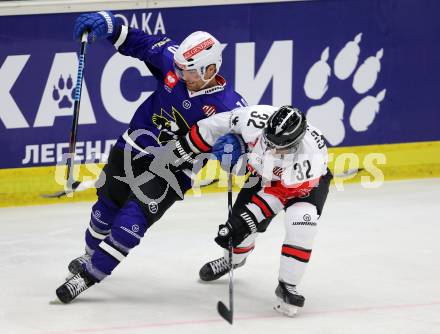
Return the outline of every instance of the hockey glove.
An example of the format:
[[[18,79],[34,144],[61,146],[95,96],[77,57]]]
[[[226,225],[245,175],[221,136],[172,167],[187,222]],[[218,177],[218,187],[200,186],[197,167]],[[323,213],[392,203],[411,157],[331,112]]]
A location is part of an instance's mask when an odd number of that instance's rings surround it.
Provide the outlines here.
[[[229,239],[232,238],[232,246],[235,247],[239,245],[246,238],[251,234],[257,232],[257,224],[245,210],[238,217],[233,215],[229,221],[222,225],[219,226],[218,234],[214,241],[223,248],[227,249],[229,244]]]
[[[169,161],[169,169],[172,171],[177,171],[187,169],[191,170],[195,162],[195,158],[196,154],[192,151],[187,142],[184,136],[177,139],[178,140],[174,140],[167,144],[166,146],[170,145],[170,147],[172,150]]]
[[[75,22],[73,36],[75,40],[81,40],[83,32],[87,30],[89,32],[88,39],[88,43],[93,43],[95,40],[108,37],[113,38],[120,26],[120,24],[112,13],[108,11],[100,11],[102,12],[82,14],[78,16]]]
[[[215,143],[212,148],[212,153],[220,163],[223,170],[229,171],[236,165],[242,155],[246,153],[246,145],[244,141],[241,136],[231,133],[229,133],[219,138]]]

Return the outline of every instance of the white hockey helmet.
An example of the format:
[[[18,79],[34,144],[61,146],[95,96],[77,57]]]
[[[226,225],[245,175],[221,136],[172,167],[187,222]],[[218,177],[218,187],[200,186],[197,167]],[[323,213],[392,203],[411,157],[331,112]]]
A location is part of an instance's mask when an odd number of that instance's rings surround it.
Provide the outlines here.
[[[210,80],[205,80],[204,77],[207,67],[212,64],[216,64],[216,75],[219,71],[222,61],[222,47],[219,41],[209,33],[201,31],[194,32],[184,39],[177,50],[174,55],[175,71],[179,79],[183,80],[183,74],[182,70],[188,71],[195,70],[200,77],[205,83]]]

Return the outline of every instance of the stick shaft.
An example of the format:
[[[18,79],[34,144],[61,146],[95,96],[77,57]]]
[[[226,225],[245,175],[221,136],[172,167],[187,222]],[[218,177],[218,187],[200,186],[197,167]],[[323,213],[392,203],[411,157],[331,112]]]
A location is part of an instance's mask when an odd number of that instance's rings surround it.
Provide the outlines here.
[[[229,241],[229,245],[228,249],[229,253],[229,264],[230,268],[229,275],[229,309],[231,316],[231,323],[232,325],[233,317],[233,258],[233,254],[232,237],[230,237]],[[228,220],[230,220],[232,215],[232,174],[230,171],[228,174]]]
[[[67,160],[67,178],[68,176],[67,184],[68,188],[71,188],[74,182],[74,171],[75,149],[77,138],[78,122],[79,116],[81,95],[82,89],[82,85],[84,74],[85,59],[87,43],[87,39],[88,33],[84,32],[82,37],[77,76],[75,92],[74,101],[74,105],[72,125],[70,134],[69,145],[69,156]]]

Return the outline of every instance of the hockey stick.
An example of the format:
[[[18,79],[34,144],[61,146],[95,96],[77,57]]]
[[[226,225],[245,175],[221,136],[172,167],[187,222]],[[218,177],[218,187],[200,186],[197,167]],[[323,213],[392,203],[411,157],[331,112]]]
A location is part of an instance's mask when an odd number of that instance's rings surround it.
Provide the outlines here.
[[[80,192],[94,187],[97,179],[86,181],[74,181],[71,187],[67,189],[63,190],[50,194],[41,194],[40,196],[44,198],[60,198],[74,192]],[[345,178],[351,176],[364,170],[364,168],[354,168],[339,174],[334,174],[334,178]],[[201,188],[203,188],[213,184],[220,180],[217,178],[213,179],[204,180],[200,181],[199,186]]]
[[[86,30],[82,36],[80,53],[78,67],[76,85],[74,99],[74,103],[73,118],[69,142],[69,152],[67,160],[67,181],[65,193],[70,193],[77,189],[81,181],[74,181],[74,171],[75,149],[77,137],[78,125],[82,87],[82,85],[84,74],[85,59],[87,43],[88,32]],[[42,195],[42,197],[50,198],[51,197],[62,197],[60,196],[56,196],[63,193],[63,191],[50,195]]]
[[[67,176],[68,174],[67,187],[68,189],[72,189],[73,185],[75,182],[73,173],[74,173],[75,148],[76,144],[77,137],[78,123],[80,107],[81,94],[82,90],[82,85],[84,74],[85,58],[87,43],[88,32],[86,30],[82,36],[80,54],[78,68],[76,85],[74,101],[74,109],[72,126],[70,134],[69,149],[69,157],[67,160]]]
[[[98,179],[92,179],[94,180],[82,181],[75,181],[73,182],[71,187],[51,194],[41,194],[40,196],[44,198],[60,198],[74,192],[79,192],[95,187],[95,183]]]
[[[358,173],[359,173],[365,169],[363,168],[354,168],[338,174],[334,174],[333,177],[336,178],[344,178],[352,176]]]
[[[232,325],[233,323],[233,271],[232,256],[233,252],[232,239],[232,235],[229,239],[228,251],[229,255],[229,310],[222,301],[218,301],[217,305],[217,309],[220,315],[227,321]],[[232,219],[231,218],[232,212],[232,172],[228,172],[228,220]]]
[[[60,198],[74,192],[79,192],[87,190],[95,187],[95,184],[98,179],[92,179],[94,180],[82,181],[76,181],[73,183],[71,188],[50,194],[44,194],[40,195],[41,197],[46,198]],[[203,180],[197,185],[201,188],[203,188],[213,184],[219,181],[219,180],[220,179],[217,178],[213,179]]]

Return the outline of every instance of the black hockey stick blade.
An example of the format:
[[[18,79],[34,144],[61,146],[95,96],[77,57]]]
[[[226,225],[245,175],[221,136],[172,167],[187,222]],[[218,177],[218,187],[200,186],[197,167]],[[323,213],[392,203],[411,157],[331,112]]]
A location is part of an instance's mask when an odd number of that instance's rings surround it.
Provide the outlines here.
[[[223,302],[219,301],[217,304],[217,308],[218,312],[222,318],[223,318],[232,325],[233,323],[233,315],[232,311],[227,308]]]
[[[365,169],[363,168],[352,168],[354,169],[350,169],[339,174],[335,173],[333,176],[335,177],[333,178],[345,178],[356,175],[356,174],[361,172]]]
[[[44,198],[60,198],[67,195],[68,194],[74,192],[75,190],[81,183],[80,181],[76,181],[74,182],[73,183],[71,189],[64,190],[50,194],[41,194],[40,196]]]

